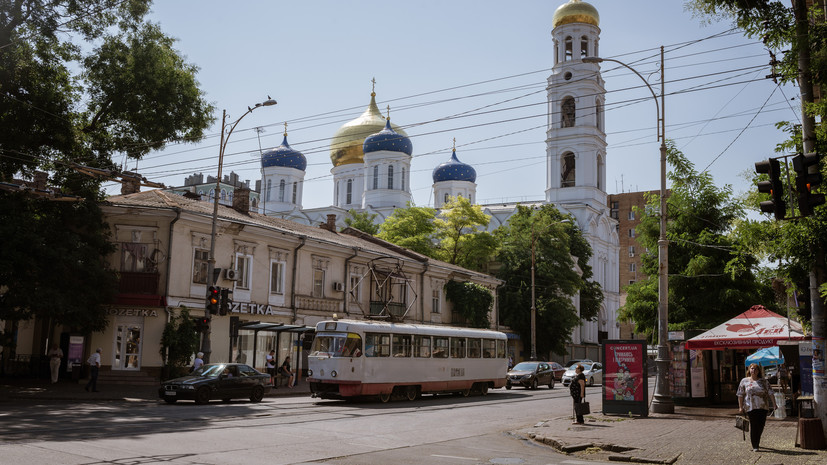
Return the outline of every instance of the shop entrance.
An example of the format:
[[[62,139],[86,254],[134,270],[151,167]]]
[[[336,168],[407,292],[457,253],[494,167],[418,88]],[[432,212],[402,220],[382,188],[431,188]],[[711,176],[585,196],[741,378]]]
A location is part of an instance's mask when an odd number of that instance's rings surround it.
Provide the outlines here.
[[[143,327],[143,323],[118,323],[116,327],[114,344],[112,370],[140,370],[141,358],[141,340]]]

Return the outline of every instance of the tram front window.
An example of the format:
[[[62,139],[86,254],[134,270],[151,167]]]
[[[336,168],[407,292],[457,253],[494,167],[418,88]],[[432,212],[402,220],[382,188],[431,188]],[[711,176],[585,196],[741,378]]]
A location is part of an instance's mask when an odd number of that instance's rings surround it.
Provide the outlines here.
[[[313,342],[310,354],[312,356],[345,357],[359,357],[362,353],[362,341],[360,335],[353,333],[323,333],[316,336]]]

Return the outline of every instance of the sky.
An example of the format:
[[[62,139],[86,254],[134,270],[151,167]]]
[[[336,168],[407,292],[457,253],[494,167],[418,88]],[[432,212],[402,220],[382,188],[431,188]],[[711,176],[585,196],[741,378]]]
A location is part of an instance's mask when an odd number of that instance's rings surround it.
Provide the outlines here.
[[[249,107],[272,97],[279,105],[260,108],[240,120],[225,150],[224,175],[234,170],[242,180],[260,180],[260,151],[281,145],[286,121],[289,144],[307,157],[303,207],[325,207],[334,203],[329,144],[338,127],[362,114],[369,102],[374,78],[377,103],[382,112],[389,105],[391,120],[406,131],[414,145],[410,176],[414,205],[433,206],[432,169],[450,158],[454,138],[458,158],[476,168],[478,204],[542,200],[546,189],[545,148],[547,81],[553,65],[552,16],[564,0],[495,1],[491,0],[343,1],[339,0],[271,1],[157,0],[149,20],[159,23],[186,61],[199,67],[197,78],[207,100],[215,106],[215,123],[204,140],[194,144],[173,144],[136,162],[115,161],[155,182],[179,187],[190,174],[216,175],[223,109],[228,113],[227,124],[233,124]],[[745,38],[729,21],[708,24],[685,9],[682,1],[592,0],[600,15],[599,56],[619,60],[635,68],[660,95],[660,46],[665,47],[665,133],[700,171],[709,170],[717,186],[731,185],[736,195],[752,188],[743,173],[752,172],[755,162],[775,155],[775,146],[787,138],[774,124],[779,121],[800,122],[797,86],[778,86],[769,78],[769,53],[759,40]],[[600,66],[606,87],[605,126],[608,140],[606,189],[609,194],[660,188],[656,103],[640,77],[609,61]],[[118,184],[107,184],[107,194],[119,194]]]

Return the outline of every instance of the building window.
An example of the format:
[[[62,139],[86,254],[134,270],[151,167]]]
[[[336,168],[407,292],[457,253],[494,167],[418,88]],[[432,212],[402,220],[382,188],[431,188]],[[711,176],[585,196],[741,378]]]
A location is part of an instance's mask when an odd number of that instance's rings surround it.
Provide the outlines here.
[[[573,97],[569,96],[564,98],[562,102],[561,108],[562,128],[567,128],[575,126],[575,115],[576,117],[575,101]]]
[[[568,152],[563,155],[562,165],[562,169],[561,178],[562,178],[561,187],[574,187],[575,185],[576,162],[574,154],[570,152]]]
[[[227,191],[222,189],[220,193],[220,200],[226,202],[227,198]]]
[[[208,260],[209,252],[206,250],[196,249],[194,250],[193,269],[193,283],[207,284]]]
[[[209,194],[209,201],[211,204],[214,200],[215,196],[215,191],[214,189],[210,189]]]
[[[335,185],[334,198],[334,204],[338,206],[339,200],[340,181],[336,181]]]
[[[406,190],[406,168],[404,167],[402,167],[401,172],[401,190],[404,191]]]
[[[572,43],[573,41],[571,36],[565,38],[565,57],[564,61],[568,61],[572,60],[572,49],[573,45]]]
[[[285,266],[284,262],[275,261],[271,261],[270,291],[271,294],[283,294],[284,284],[284,272]]]
[[[581,39],[581,47],[580,54],[581,58],[587,57],[588,55],[588,37],[586,36],[582,36]]]
[[[634,280],[630,280],[629,283],[629,285],[631,285],[635,284],[636,281]]]
[[[278,201],[280,202],[284,202],[285,198],[285,189],[286,185],[285,180],[281,179],[279,186],[279,197]]]
[[[313,269],[313,281],[312,296],[318,298],[324,298],[324,288],[325,274],[324,270],[320,269]]]
[[[348,179],[346,185],[346,204],[348,205],[352,203],[352,197],[353,183],[352,179]]]
[[[350,296],[351,302],[359,302],[361,299],[361,280],[359,276],[350,276],[350,285],[348,289]]]
[[[387,189],[393,189],[393,178],[394,170],[392,165],[390,165],[389,167],[388,165],[387,184]]]
[[[440,313],[440,290],[438,289],[433,289],[432,292],[432,313]]]
[[[629,271],[632,272],[636,272],[636,263],[633,262],[629,264]]]
[[[145,273],[154,272],[155,268],[148,255],[149,244],[143,243],[122,243],[122,252],[121,271],[126,272],[132,272]]]
[[[375,165],[373,171],[373,181],[372,185],[373,185],[372,189],[377,191],[378,187],[379,169],[379,165]]]
[[[252,256],[238,254],[236,257],[236,269],[238,277],[236,285],[239,288],[249,290],[250,288],[250,274],[252,262]]]
[[[628,220],[633,220],[635,219],[635,215],[634,210],[630,210],[628,214]]]
[[[629,229],[629,236],[630,238],[634,238],[635,236],[635,230],[633,229]]]
[[[603,131],[603,109],[602,102],[598,100],[597,99],[595,104],[596,112],[596,126],[598,130]]]
[[[444,195],[444,203],[448,203],[449,201],[449,195],[450,194],[446,193]]]
[[[629,257],[634,257],[635,255],[635,247],[633,246],[629,246],[629,251],[628,249],[629,255]]]
[[[267,180],[265,199],[268,200],[272,200],[271,193],[272,184],[272,180],[270,179]]]
[[[292,187],[292,203],[295,204],[297,203],[297,182],[293,182]]]

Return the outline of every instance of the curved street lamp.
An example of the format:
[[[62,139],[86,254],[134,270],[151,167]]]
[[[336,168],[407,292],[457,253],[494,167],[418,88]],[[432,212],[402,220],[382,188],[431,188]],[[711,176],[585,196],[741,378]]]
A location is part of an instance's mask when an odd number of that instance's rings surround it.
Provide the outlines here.
[[[658,339],[657,376],[652,409],[653,413],[674,413],[674,406],[668,382],[667,374],[671,363],[671,356],[666,341],[668,330],[668,243],[666,235],[666,164],[664,83],[664,50],[662,45],[660,49],[661,61],[661,101],[659,105],[656,93],[646,79],[637,70],[622,62],[611,58],[585,57],[581,59],[583,63],[600,63],[606,61],[614,62],[630,70],[643,80],[652,95],[656,105],[660,145],[660,231],[658,243]]]
[[[278,103],[268,96],[268,99],[261,103],[257,103],[252,107],[247,106],[247,111],[243,114],[229,126],[229,130],[226,130],[226,119],[227,115],[226,110],[223,110],[222,118],[221,139],[220,137],[218,167],[211,224],[210,248],[208,260],[208,265],[207,278],[208,282],[207,287],[209,288],[214,283],[215,257],[215,243],[217,224],[217,219],[220,196],[220,185],[222,177],[223,160],[226,147],[230,136],[236,127],[242,119],[255,110],[261,107],[272,106]],[[211,336],[211,325],[207,325],[203,332],[202,349],[205,363],[209,363],[211,351],[210,334]],[[211,320],[211,314],[205,303],[205,317]]]

